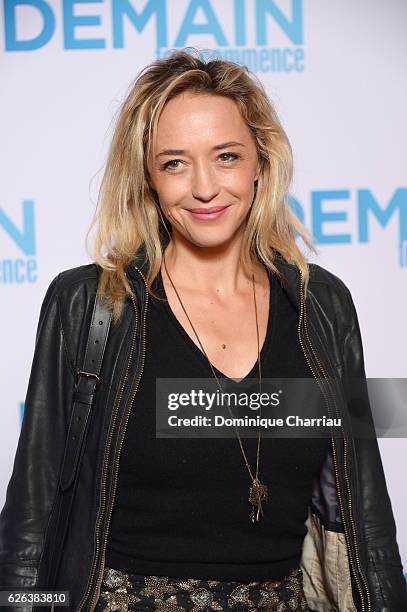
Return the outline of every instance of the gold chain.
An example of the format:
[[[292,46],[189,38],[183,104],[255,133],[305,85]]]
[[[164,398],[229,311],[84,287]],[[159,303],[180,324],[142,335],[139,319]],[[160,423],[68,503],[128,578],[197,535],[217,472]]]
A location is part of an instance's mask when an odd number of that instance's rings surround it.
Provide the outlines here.
[[[251,518],[251,523],[259,522],[260,515],[264,515],[262,506],[262,502],[268,500],[268,489],[266,485],[262,484],[258,477],[259,471],[259,464],[261,437],[261,429],[259,424],[256,463],[256,473],[254,477],[249,463],[238,431],[235,425],[234,426],[237,437],[245,463],[252,481],[249,494],[249,501],[252,505]],[[205,355],[222,394],[223,390],[210,360],[203,346],[192,322],[168,271],[165,259],[165,252],[163,258],[164,265],[166,272],[183,310],[194,332],[202,351]],[[259,379],[259,388],[261,394],[261,360],[259,342],[259,334],[258,317],[254,276],[252,272],[252,282],[256,322],[257,344]],[[228,404],[229,412],[233,415]],[[261,417],[261,405],[260,407],[260,419]],[[271,309],[271,298],[269,301]]]

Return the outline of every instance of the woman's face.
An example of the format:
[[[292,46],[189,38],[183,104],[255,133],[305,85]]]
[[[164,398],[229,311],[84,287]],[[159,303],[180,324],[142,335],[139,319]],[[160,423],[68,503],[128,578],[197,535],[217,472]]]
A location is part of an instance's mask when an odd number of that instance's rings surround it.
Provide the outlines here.
[[[156,158],[149,163],[151,184],[157,193],[162,210],[176,230],[197,246],[220,246],[230,240],[242,226],[251,206],[254,195],[254,182],[258,177],[260,168],[254,137],[244,121],[235,102],[229,98],[213,95],[203,95],[191,92],[184,92],[166,103],[157,126],[157,143]]]

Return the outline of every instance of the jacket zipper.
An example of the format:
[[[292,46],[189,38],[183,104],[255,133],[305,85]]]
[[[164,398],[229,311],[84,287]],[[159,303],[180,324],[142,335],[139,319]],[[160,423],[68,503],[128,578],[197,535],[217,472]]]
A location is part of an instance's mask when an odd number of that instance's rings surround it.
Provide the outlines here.
[[[114,406],[111,422],[111,426],[104,455],[104,461],[102,471],[101,496],[102,501],[100,506],[95,528],[96,551],[87,588],[78,607],[76,612],[80,612],[83,608],[87,599],[91,592],[93,580],[97,569],[99,552],[99,530],[104,511],[106,494],[106,487],[107,467],[109,459],[112,438],[119,405],[120,405],[124,388],[129,372],[134,352],[137,334],[138,318],[138,312],[134,297],[132,303],[136,316],[136,320],[133,332],[129,357],[126,368]],[[103,577],[104,558],[107,539],[108,529],[112,512],[113,503],[110,503],[108,522],[106,529],[106,534],[103,542],[102,555],[102,560],[96,585],[95,593],[98,597],[100,587]],[[119,453],[119,457],[129,417],[132,401],[126,418],[124,431],[120,442]],[[96,606],[97,600],[94,603],[95,594],[90,604],[89,612],[92,612]],[[117,479],[117,470],[119,461],[117,459],[114,486],[114,493],[116,489]],[[136,390],[141,376],[141,371],[136,384]],[[142,367],[144,363],[144,353],[143,358]],[[134,392],[132,400],[134,400]]]
[[[119,464],[120,460],[121,451],[123,444],[131,411],[143,371],[145,358],[145,328],[148,299],[148,293],[146,280],[140,270],[136,267],[143,279],[146,289],[146,296],[143,315],[143,323],[141,328],[142,336],[142,343],[141,366],[134,386],[132,390],[131,398],[129,404],[125,417],[123,432],[119,444],[119,448],[117,453],[116,462],[114,466],[114,475],[113,492],[110,499],[110,505],[108,511],[108,516],[103,543],[102,554],[102,559],[98,578],[96,584],[96,591],[95,596],[90,605],[90,612],[93,612],[96,606],[103,577],[103,573],[105,561],[105,553],[107,542],[110,522],[113,509],[117,485]],[[136,308],[135,300],[132,296],[133,306]]]
[[[298,335],[302,350],[309,366],[315,378],[317,378],[306,353],[301,333],[301,323],[304,321],[305,334],[312,352],[319,367],[325,378],[327,378],[325,370],[322,365],[321,361],[318,357],[309,337],[306,319],[306,313],[305,302],[303,294],[303,279],[301,270],[299,270],[300,280],[300,288],[299,286],[301,308],[298,326]],[[371,606],[369,591],[366,579],[362,571],[359,556],[356,539],[356,532],[353,518],[351,492],[349,481],[349,476],[347,470],[347,441],[345,436],[343,437],[344,445],[344,465],[345,477],[349,498],[349,517],[352,525],[354,540],[354,547],[357,567],[365,587],[368,611],[370,612]],[[345,519],[344,524],[345,537],[351,565],[361,598],[362,612],[365,612],[365,600],[359,579],[355,570],[354,561],[347,525]],[[331,435],[335,475],[337,482],[338,497],[342,514],[345,518],[344,506],[339,484],[339,477],[336,452],[333,436]]]

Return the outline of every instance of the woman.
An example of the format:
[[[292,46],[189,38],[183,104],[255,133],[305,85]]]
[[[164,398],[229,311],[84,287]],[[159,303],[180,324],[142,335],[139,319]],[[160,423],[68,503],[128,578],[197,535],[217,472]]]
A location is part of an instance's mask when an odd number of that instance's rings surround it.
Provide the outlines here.
[[[6,588],[69,590],[71,610],[292,610],[398,612],[406,609],[407,597],[391,508],[376,439],[352,438],[352,412],[371,420],[367,393],[353,398],[348,379],[365,377],[359,327],[351,295],[341,280],[318,265],[308,263],[295,242],[296,232],[311,249],[311,239],[286,202],[293,169],[290,145],[263,87],[245,68],[221,60],[205,61],[196,51],[183,50],[150,64],[137,78],[122,107],[109,154],[96,217],[95,263],[63,272],[50,285],[42,307],[22,429],[12,475],[0,521],[0,586]],[[215,385],[237,385],[261,377],[339,378],[343,391],[333,398],[324,392],[327,407],[342,417],[344,438],[281,439],[265,437],[203,440],[155,438],[155,383],[158,378],[213,378]],[[114,315],[103,354],[110,318],[94,299],[96,293]],[[89,328],[100,335],[87,343]]]

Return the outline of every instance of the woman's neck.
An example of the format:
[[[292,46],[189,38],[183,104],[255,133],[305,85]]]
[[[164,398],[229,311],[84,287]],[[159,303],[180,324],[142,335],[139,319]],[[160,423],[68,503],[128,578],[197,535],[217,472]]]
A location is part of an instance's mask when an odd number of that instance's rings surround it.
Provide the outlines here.
[[[267,272],[261,262],[256,262],[249,270],[245,270],[239,260],[241,241],[236,241],[223,247],[199,247],[184,239],[182,240],[172,237],[165,251],[165,264],[172,279],[177,288],[205,294],[212,293],[224,299],[240,294],[244,294],[252,290],[252,272],[255,277],[255,282],[259,285],[268,284]],[[162,268],[166,274],[164,262]]]

